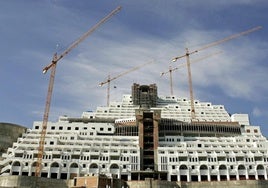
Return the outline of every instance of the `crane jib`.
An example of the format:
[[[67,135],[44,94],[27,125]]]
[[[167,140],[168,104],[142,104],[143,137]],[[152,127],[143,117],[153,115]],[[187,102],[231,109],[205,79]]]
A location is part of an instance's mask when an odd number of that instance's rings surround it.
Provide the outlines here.
[[[46,134],[46,130],[48,121],[49,114],[51,101],[53,89],[55,74],[56,66],[58,61],[66,55],[73,49],[81,42],[84,40],[102,24],[104,23],[111,17],[120,10],[121,10],[121,7],[119,6],[95,25],[94,27],[89,30],[77,40],[68,47],[61,55],[57,56],[57,53],[55,53],[52,62],[47,66],[43,69],[43,73],[45,73],[50,69],[51,69],[50,73],[50,77],[46,101],[44,114],[43,119],[42,128],[41,130],[39,144],[37,158],[37,162],[35,170],[35,176],[38,177],[41,175],[42,163],[42,159],[44,151],[44,146]]]

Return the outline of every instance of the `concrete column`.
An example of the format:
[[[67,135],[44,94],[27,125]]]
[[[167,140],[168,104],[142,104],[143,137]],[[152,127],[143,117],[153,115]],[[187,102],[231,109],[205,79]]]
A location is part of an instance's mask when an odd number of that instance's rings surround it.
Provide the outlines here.
[[[29,176],[33,176],[31,175],[32,173],[32,168],[29,168],[28,175]]]
[[[188,169],[187,178],[187,182],[190,182],[191,181],[190,170],[191,169]]]
[[[158,123],[161,117],[161,111],[155,110],[153,116],[153,142],[154,158],[154,170],[158,171],[158,148],[159,142],[158,144],[159,138],[159,123]]]
[[[60,179],[61,173],[60,166],[59,169],[57,173],[57,179]]]
[[[68,167],[67,174],[67,179],[70,179],[70,171]]]
[[[20,165],[19,175],[22,175],[22,169],[23,169],[22,165]]]
[[[177,176],[177,181],[180,181],[180,171],[178,169]]]
[[[48,168],[48,173],[47,177],[50,178],[51,178],[51,170],[52,169]],[[69,179],[69,178],[67,174],[67,179]]]
[[[255,179],[258,180],[259,178],[258,177],[258,173],[256,168],[255,173]]]
[[[167,173],[167,180],[170,181],[171,181],[171,174],[169,173]]]
[[[217,177],[217,181],[220,181],[220,172],[218,170]]]
[[[264,177],[266,181],[267,179],[267,172],[264,168]]]
[[[79,178],[81,175],[82,168],[78,163],[78,174],[77,174]],[[62,173],[62,170],[61,171]]]
[[[237,168],[236,179],[237,180],[239,180],[239,173]]]
[[[143,111],[141,110],[136,110],[135,113],[136,119],[139,129],[139,134],[138,132],[139,137],[139,141],[140,153],[140,170],[143,170],[144,166],[143,161],[143,157],[144,141],[144,134],[143,119]]]
[[[121,172],[122,168],[123,167],[119,166],[118,173],[117,172],[118,179],[121,179]]]
[[[208,168],[207,178],[208,176],[208,181],[212,181],[211,180],[210,170]]]
[[[226,171],[227,169],[227,181],[231,180],[230,179],[229,169],[227,167]]]

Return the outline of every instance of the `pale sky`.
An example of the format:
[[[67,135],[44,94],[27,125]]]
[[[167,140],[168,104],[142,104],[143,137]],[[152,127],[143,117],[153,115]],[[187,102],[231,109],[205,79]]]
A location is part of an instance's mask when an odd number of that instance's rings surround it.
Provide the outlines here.
[[[74,41],[118,6],[122,6],[122,10],[101,26],[60,61],[58,63],[49,120],[56,121],[60,115],[67,115],[71,117],[80,117],[83,111],[95,110],[97,106],[106,106],[106,85],[99,87],[99,83],[106,80],[109,74],[113,77],[132,68],[154,60],[154,63],[127,74],[111,82],[110,101],[120,101],[123,94],[131,94],[131,87],[134,82],[140,84],[157,84],[159,95],[170,95],[170,84],[168,74],[160,78],[160,73],[168,70],[169,66],[176,67],[187,60],[181,59],[175,63],[171,63],[171,59],[176,56],[184,55],[186,46],[192,51],[210,43],[261,25],[262,29],[196,53],[190,56],[191,61],[222,51],[223,52],[192,64],[192,74],[194,98],[201,101],[224,105],[228,113],[247,113],[250,117],[251,125],[260,125],[264,135],[268,137],[268,73],[268,32],[267,28],[268,18],[268,3],[264,0],[168,0],[100,0],[96,1],[78,0],[74,1],[70,0],[12,0],[10,1],[0,1],[0,52],[1,56],[0,71],[0,122],[14,123],[31,128],[34,121],[42,121],[48,84],[49,74],[42,74],[42,69],[51,62],[54,52],[60,54]],[[174,94],[181,97],[189,97],[186,67],[173,72]]]

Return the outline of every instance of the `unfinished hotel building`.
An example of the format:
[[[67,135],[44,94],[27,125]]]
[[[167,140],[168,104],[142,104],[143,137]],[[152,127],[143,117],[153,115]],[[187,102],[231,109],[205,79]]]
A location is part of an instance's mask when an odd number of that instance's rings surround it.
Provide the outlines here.
[[[259,127],[251,125],[247,114],[237,114],[229,115],[223,105],[214,105],[209,102],[194,101],[196,117],[197,121],[191,121],[190,101],[185,98],[178,98],[174,96],[158,97],[156,84],[146,85],[132,84],[132,95],[124,95],[122,101],[113,103],[105,107],[99,107],[94,111],[83,112],[82,116],[78,118],[72,118],[64,116],[60,117],[58,122],[52,122],[48,123],[41,174],[42,177],[62,179],[71,179],[87,175],[99,175],[104,174],[111,177],[116,177],[128,181],[149,178],[173,181],[223,181],[227,180],[262,179],[267,180],[268,162],[268,143],[266,138],[262,135]],[[23,134],[3,156],[4,160],[0,162],[1,168],[1,176],[11,175],[34,176],[37,161],[38,145],[42,126],[42,122],[34,122],[33,127]]]

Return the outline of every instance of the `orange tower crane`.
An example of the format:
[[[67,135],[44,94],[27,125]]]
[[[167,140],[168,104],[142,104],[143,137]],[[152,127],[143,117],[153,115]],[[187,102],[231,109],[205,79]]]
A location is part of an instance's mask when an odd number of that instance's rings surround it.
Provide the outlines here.
[[[186,63],[183,63],[178,66],[174,68],[173,69],[170,65],[169,68],[169,70],[165,72],[161,72],[160,75],[161,76],[165,75],[165,74],[169,73],[170,77],[170,91],[172,96],[173,94],[173,82],[172,73],[180,68],[184,67],[185,65],[186,67]],[[211,54],[208,55],[195,60],[191,61],[191,64],[195,63],[212,56],[215,55],[222,53],[222,51],[218,52]]]
[[[104,82],[99,83],[99,86],[102,86],[107,83],[107,106],[109,106],[110,100],[110,82],[129,73],[139,69],[144,66],[150,64],[154,62],[152,61],[145,63],[141,65],[134,67],[122,73],[121,73],[114,77],[110,78],[110,76],[109,74],[107,80],[103,81]]]
[[[119,6],[111,12],[96,24],[79,38],[74,42],[60,55],[55,54],[53,58],[52,62],[43,69],[43,73],[45,73],[50,69],[51,69],[48,89],[45,108],[43,119],[41,134],[39,142],[37,161],[37,165],[35,171],[35,176],[39,177],[41,172],[42,166],[42,160],[44,153],[44,149],[46,132],[49,114],[52,95],[55,76],[57,62],[61,59],[66,55],[73,49],[78,46],[79,43],[83,41],[92,33],[102,24],[104,23],[114,15],[121,10],[121,6]]]
[[[194,101],[192,84],[192,80],[190,62],[190,55],[191,55],[200,51],[220,44],[228,41],[239,37],[243,35],[246,35],[252,32],[254,32],[261,29],[262,27],[263,26],[258,26],[248,30],[238,33],[222,39],[208,44],[198,49],[190,52],[188,48],[186,48],[186,52],[184,55],[178,56],[172,59],[173,63],[174,62],[181,58],[186,57],[187,68],[188,72],[188,81],[190,94],[191,112],[191,119],[193,122],[196,118],[195,114]]]
[[[178,67],[173,68],[170,66],[169,65],[169,70],[165,72],[161,72],[160,75],[161,76],[165,75],[165,74],[169,73],[170,79],[170,91],[172,97],[173,94],[173,83],[172,72],[173,72],[179,69],[178,68]]]

